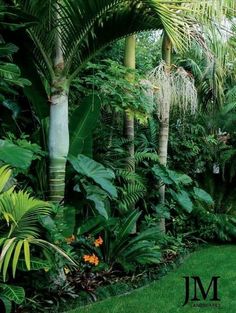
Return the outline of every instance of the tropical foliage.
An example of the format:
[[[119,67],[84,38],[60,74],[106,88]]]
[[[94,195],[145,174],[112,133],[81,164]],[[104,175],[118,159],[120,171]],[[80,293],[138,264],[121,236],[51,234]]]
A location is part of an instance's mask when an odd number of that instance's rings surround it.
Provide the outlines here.
[[[145,281],[159,277],[180,257],[201,243],[219,242],[226,243],[236,241],[236,199],[235,195],[236,167],[236,121],[235,0],[218,1],[106,0],[53,0],[49,1],[29,0],[0,1],[0,243],[0,312],[65,312],[74,302],[84,304],[96,299],[106,291],[140,286]]]

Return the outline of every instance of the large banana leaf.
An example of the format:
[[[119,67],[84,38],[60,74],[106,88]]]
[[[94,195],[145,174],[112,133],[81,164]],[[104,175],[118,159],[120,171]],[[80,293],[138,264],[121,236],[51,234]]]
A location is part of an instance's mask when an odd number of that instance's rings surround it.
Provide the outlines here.
[[[17,168],[23,169],[27,169],[30,166],[33,159],[33,152],[24,148],[18,146],[6,140],[1,140],[0,138],[0,160]]]
[[[76,156],[86,150],[86,143],[90,141],[92,133],[96,126],[99,117],[100,107],[100,100],[98,96],[94,95],[90,95],[85,98],[81,103],[78,108],[73,111],[69,122],[70,130],[70,153],[75,156]]]
[[[115,177],[115,176],[114,172],[110,169],[106,168],[101,164],[97,162],[92,159],[80,154],[79,154],[77,158],[71,154],[68,158],[74,169],[80,174],[86,177],[90,178],[96,183],[104,190],[109,193],[112,197],[117,197],[117,191],[115,187],[112,182],[112,181]]]

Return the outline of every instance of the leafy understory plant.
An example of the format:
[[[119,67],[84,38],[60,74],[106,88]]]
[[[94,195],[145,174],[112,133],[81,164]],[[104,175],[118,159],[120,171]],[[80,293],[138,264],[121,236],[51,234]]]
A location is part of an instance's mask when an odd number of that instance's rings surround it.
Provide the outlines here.
[[[96,236],[100,234],[103,239],[103,243],[100,249],[96,249],[95,252],[99,259],[102,260],[112,268],[121,267],[127,272],[133,272],[138,265],[153,264],[157,264],[160,262],[161,256],[160,248],[156,242],[162,237],[157,227],[148,228],[132,236],[131,237],[131,232],[134,226],[140,217],[141,213],[136,210],[132,210],[127,216],[122,219],[111,217],[107,220],[97,216],[90,219],[79,228],[78,235],[81,236],[88,234]]]
[[[43,239],[43,235],[44,229],[40,223],[39,218],[50,216],[52,213],[52,207],[50,203],[39,200],[32,197],[25,191],[15,191],[13,186],[8,186],[7,191],[4,191],[11,176],[11,169],[5,166],[0,169],[0,225],[1,223],[0,242],[1,251],[0,258],[0,271],[3,276],[3,281],[6,281],[9,268],[11,268],[13,279],[15,276],[19,261],[23,258],[27,270],[31,270],[34,259],[32,255],[31,246],[38,247],[41,249],[59,253],[75,266],[76,264],[64,251],[55,245]]]
[[[166,214],[168,203],[168,201],[174,201],[176,209],[182,210],[190,214],[196,207],[200,203],[204,204],[208,206],[213,206],[214,202],[211,196],[204,190],[198,187],[192,179],[188,175],[184,174],[168,169],[164,166],[160,164],[156,164],[152,169],[154,176],[160,181],[167,186],[167,190],[168,198],[164,204],[158,204],[155,211],[159,214]]]
[[[106,203],[109,198],[117,198],[117,192],[116,188],[113,183],[115,176],[114,172],[110,169],[105,167],[101,164],[86,156],[81,154],[79,154],[76,158],[72,155],[69,156],[69,160],[74,169],[78,174],[75,178],[76,184],[74,190],[84,195],[87,201],[92,204],[96,211],[101,215],[107,219],[108,217],[108,212],[106,207]]]
[[[0,299],[3,303],[5,308],[5,312],[7,313],[11,313],[12,306],[12,302],[17,303],[15,304],[20,304],[24,301],[25,297],[25,292],[23,287],[17,286],[4,283],[0,283]]]

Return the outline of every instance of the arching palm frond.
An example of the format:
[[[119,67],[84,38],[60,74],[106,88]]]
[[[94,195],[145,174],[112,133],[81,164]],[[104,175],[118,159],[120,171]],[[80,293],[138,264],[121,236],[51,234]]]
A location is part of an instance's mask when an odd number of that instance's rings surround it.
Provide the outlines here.
[[[35,199],[26,192],[22,191],[16,192],[12,188],[0,194],[0,222],[1,226],[0,231],[1,236],[0,243],[1,250],[0,257],[0,272],[2,272],[4,281],[6,280],[8,268],[9,268],[11,262],[12,273],[14,278],[20,258],[24,258],[26,267],[29,271],[31,268],[31,246],[39,246],[52,251],[53,250],[59,253],[73,263],[73,262],[65,253],[65,252],[56,246],[42,239],[44,234],[45,230],[40,223],[40,218],[50,216],[52,213],[52,208],[50,203]],[[0,167],[0,186],[4,188],[10,177],[11,173],[10,169],[6,166]]]
[[[190,21],[182,14],[184,10],[180,10],[180,5],[176,2],[172,3],[158,0],[89,0],[85,1],[71,0],[60,1],[54,0],[43,2],[39,0],[18,0],[17,3],[23,11],[34,16],[38,19],[38,23],[28,30],[30,36],[34,43],[34,47],[33,52],[35,61],[41,71],[49,80],[53,80],[55,75],[53,67],[53,62],[56,38],[59,35],[61,41],[65,64],[64,69],[66,75],[76,76],[80,67],[96,52],[115,40],[136,32],[157,29],[164,29],[174,44],[178,48],[183,48],[186,44],[186,39],[191,35],[188,22]]]

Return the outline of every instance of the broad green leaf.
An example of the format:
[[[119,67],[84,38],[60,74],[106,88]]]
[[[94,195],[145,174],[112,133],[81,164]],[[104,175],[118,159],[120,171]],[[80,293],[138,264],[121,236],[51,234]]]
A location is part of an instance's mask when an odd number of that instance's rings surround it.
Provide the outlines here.
[[[172,170],[168,170],[167,168],[167,171],[169,175],[169,176],[173,181],[176,184],[188,185],[192,183],[192,180],[188,175],[179,173]]]
[[[166,167],[160,164],[156,164],[152,169],[153,172],[156,177],[162,181],[163,181],[164,184],[169,185],[174,183],[173,179],[170,176],[168,171]]]
[[[115,177],[114,172],[110,169],[105,168],[103,165],[95,161],[94,160],[83,155],[78,155],[78,157],[75,157],[71,154],[68,158],[74,169],[80,174],[87,177],[92,179],[95,182],[103,189],[107,192],[113,197],[117,197],[117,191],[115,187],[112,182],[112,181]]]
[[[212,199],[211,195],[204,190],[199,188],[194,187],[193,190],[194,190],[194,194],[197,199],[210,205],[213,205],[214,204],[214,200]]]
[[[99,214],[105,218],[106,219],[108,219],[108,214],[106,209],[105,202],[107,197],[105,192],[103,190],[96,186],[92,185],[87,185],[89,186],[84,185],[84,186],[86,193],[86,199],[92,201],[94,204],[95,208]]]
[[[192,179],[187,175],[185,174],[179,173],[175,171],[167,169],[166,167],[160,164],[156,164],[152,169],[157,178],[159,178],[164,184],[169,185],[174,184],[178,186],[179,185],[188,185],[192,183]]]
[[[22,87],[31,85],[30,81],[21,77],[20,78],[21,72],[18,66],[12,63],[8,63],[4,62],[6,63],[0,63],[0,78],[4,80],[5,82],[16,85]]]
[[[31,151],[18,146],[6,140],[1,140],[0,138],[0,160],[15,167],[22,169],[27,169],[30,165],[32,161],[33,157],[33,152]]]
[[[167,207],[163,204],[158,204],[155,208],[155,210],[157,214],[158,217],[163,218],[169,219],[170,217],[170,213]]]
[[[25,295],[24,288],[17,286],[15,286],[7,284],[0,284],[1,292],[1,296],[3,296],[10,300],[11,301],[15,302],[16,304],[20,304],[24,301],[25,297]]]
[[[70,154],[76,156],[81,153],[85,150],[87,150],[86,143],[87,139],[91,142],[91,137],[92,133],[96,126],[99,117],[100,109],[100,101],[99,97],[95,95],[91,95],[86,97],[79,105],[79,107],[73,111],[69,121],[70,131]]]
[[[17,80],[20,76],[21,73],[19,67],[16,65],[12,63],[5,63],[7,62],[0,64],[0,76],[2,79],[13,80]]]
[[[186,191],[182,190],[178,192],[174,192],[173,190],[168,191],[170,192],[174,199],[175,200],[176,200],[181,207],[189,213],[192,212],[193,208],[193,204],[190,198],[188,193]]]

